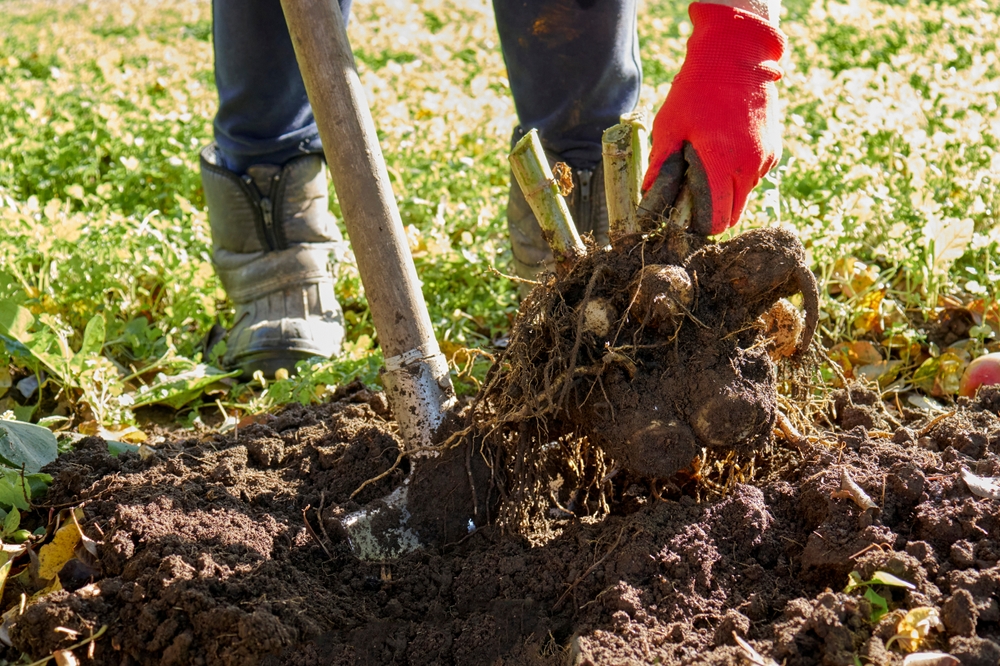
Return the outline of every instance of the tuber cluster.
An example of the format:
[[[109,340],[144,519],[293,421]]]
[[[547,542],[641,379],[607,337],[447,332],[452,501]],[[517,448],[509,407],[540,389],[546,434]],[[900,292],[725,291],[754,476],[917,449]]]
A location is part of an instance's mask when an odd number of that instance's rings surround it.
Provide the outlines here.
[[[585,251],[557,264],[557,273],[535,288],[524,301],[507,346],[491,370],[472,412],[479,433],[498,442],[513,460],[514,475],[540,471],[538,462],[553,444],[583,437],[597,447],[613,466],[643,477],[667,479],[689,465],[705,449],[748,451],[769,443],[776,416],[776,375],[773,357],[801,355],[812,339],[818,320],[818,293],[815,278],[806,266],[804,248],[792,233],[779,229],[756,229],[719,244],[687,231],[670,216],[644,220],[640,233],[611,233],[612,246],[600,248],[584,237]],[[805,317],[783,298],[801,292]]]

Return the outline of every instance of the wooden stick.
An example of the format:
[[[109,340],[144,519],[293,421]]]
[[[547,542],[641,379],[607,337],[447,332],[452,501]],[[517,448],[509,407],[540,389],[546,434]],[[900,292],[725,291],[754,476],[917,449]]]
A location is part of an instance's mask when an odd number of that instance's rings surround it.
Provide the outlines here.
[[[431,445],[434,433],[455,400],[446,360],[440,350],[434,334],[378,140],[376,130],[356,68],[339,6],[334,0],[280,0],[288,29],[326,154],[332,177],[387,367],[382,380],[407,447],[414,450]]]
[[[578,259],[587,253],[543,151],[537,131],[532,129],[516,144],[509,156],[513,174],[542,229],[543,236],[552,250],[560,271],[566,271]]]
[[[625,124],[617,124],[606,130],[602,138],[602,149],[604,172],[604,183],[609,219],[609,234],[613,244],[619,237],[639,233],[640,229],[636,219],[636,213],[639,202],[640,190],[636,181],[637,162],[634,151],[632,127]]]

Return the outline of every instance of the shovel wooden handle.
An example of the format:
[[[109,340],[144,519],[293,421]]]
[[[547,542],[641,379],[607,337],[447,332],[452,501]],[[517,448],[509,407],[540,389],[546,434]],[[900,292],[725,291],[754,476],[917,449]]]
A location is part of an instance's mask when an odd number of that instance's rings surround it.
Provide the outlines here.
[[[356,68],[337,0],[280,0],[291,38],[326,155],[327,161],[388,369],[383,378],[404,438],[410,448],[429,444],[430,434],[438,425],[453,393],[447,366],[436,342],[378,140],[376,130]],[[393,374],[414,386],[397,387]]]

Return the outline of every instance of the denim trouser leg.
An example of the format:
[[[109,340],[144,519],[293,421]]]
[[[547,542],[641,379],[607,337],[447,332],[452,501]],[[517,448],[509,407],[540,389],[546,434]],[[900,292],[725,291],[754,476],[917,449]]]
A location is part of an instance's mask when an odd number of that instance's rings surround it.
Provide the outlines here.
[[[228,169],[242,174],[248,166],[259,163],[282,164],[296,155],[322,152],[321,142],[297,63],[279,0],[213,0],[213,25],[215,56],[215,75],[219,98],[219,108],[214,123],[215,138]],[[350,10],[351,0],[338,0],[346,22]]]
[[[601,160],[600,133],[637,104],[641,75],[635,26],[636,0],[495,0],[494,5],[503,52],[521,127],[538,129],[546,147],[576,167],[589,168]],[[318,152],[322,149],[278,0],[214,0],[215,69],[220,105],[215,121],[215,136],[228,168],[239,173],[255,162],[281,164],[298,154]],[[338,0],[346,21],[352,0]]]
[[[619,122],[619,116],[634,109],[639,97],[641,74],[636,27],[636,0],[493,0],[502,50],[521,127],[515,133],[515,139],[523,130],[538,129],[544,146],[576,168],[591,168],[601,160],[601,137],[604,130]]]

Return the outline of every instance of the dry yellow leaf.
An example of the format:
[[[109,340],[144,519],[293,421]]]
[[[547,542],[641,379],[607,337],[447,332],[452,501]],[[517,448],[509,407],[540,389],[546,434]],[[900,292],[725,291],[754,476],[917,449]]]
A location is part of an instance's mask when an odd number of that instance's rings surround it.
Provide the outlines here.
[[[855,306],[856,314],[854,321],[854,326],[857,333],[862,334],[872,331],[878,334],[882,334],[883,326],[881,306],[885,293],[885,289],[871,290],[862,297]]]
[[[897,628],[897,634],[890,638],[886,645],[887,650],[894,641],[898,641],[900,646],[908,652],[913,652],[919,649],[922,641],[927,637],[931,630],[944,631],[944,626],[936,609],[931,607],[920,607],[909,610],[900,621]]]
[[[80,529],[74,521],[68,521],[56,532],[52,541],[41,548],[39,552],[39,578],[46,580],[56,579],[58,573],[67,562],[74,557],[75,550],[81,539]]]
[[[29,605],[34,603],[45,596],[63,589],[61,582],[57,576],[44,588],[32,594],[30,598],[27,598],[26,603]]]

